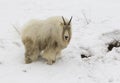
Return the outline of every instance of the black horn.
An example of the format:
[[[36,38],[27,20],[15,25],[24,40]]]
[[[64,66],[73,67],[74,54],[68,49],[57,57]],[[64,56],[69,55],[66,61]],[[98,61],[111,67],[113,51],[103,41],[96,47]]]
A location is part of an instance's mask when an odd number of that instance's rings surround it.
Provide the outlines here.
[[[68,23],[69,26],[70,24],[72,19],[72,15]]]
[[[64,24],[65,26],[66,24],[64,17],[62,15],[62,17]]]

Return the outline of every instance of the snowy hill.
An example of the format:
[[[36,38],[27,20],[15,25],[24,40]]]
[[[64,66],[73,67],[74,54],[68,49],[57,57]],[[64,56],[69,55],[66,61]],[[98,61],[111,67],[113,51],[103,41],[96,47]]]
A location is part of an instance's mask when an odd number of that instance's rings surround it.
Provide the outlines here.
[[[120,38],[120,1],[118,0],[0,0],[0,56],[0,83],[120,83],[120,49],[119,45],[115,47],[113,47],[109,52],[108,47],[112,42],[117,41],[119,42]],[[64,50],[63,51],[61,57],[57,60],[55,64],[51,65],[47,65],[45,61],[42,59],[39,60],[30,64],[25,64],[24,61],[24,54],[25,50],[23,44],[22,44],[20,36],[13,27],[13,25],[16,26],[19,31],[21,31],[22,27],[25,23],[31,19],[35,18],[38,19],[45,19],[51,16],[64,16],[68,18],[72,17],[73,15],[72,26],[72,38],[70,43],[68,47]],[[82,57],[80,56],[83,55]]]

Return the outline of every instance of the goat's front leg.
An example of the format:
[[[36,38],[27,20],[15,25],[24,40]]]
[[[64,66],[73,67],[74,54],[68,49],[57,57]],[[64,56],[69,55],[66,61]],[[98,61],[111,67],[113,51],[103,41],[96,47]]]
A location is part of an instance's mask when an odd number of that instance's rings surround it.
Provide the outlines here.
[[[43,59],[44,57],[47,61],[47,64],[52,65],[54,62],[55,64],[56,58],[56,53],[51,49],[49,50],[45,50],[43,54]]]

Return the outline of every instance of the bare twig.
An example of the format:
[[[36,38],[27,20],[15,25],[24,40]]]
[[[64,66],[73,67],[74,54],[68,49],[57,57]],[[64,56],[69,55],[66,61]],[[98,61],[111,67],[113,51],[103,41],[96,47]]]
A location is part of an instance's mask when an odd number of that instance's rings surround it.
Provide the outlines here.
[[[90,23],[88,18],[87,18],[85,13],[84,12],[83,10],[82,13],[85,19],[87,24],[89,24]]]
[[[20,32],[15,25],[12,24],[13,27],[20,36]]]

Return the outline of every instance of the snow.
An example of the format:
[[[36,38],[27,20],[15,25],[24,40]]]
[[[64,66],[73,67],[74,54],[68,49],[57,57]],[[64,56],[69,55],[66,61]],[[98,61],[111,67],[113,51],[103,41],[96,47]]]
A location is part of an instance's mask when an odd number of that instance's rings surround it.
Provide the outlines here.
[[[0,0],[0,56],[0,83],[120,83],[120,47],[115,47],[110,51],[109,52],[107,48],[109,43],[115,40],[120,40],[120,10],[119,12],[120,5],[120,1],[118,0]],[[70,43],[68,47],[64,50],[63,51],[60,58],[58,58],[56,63],[52,65],[47,65],[45,60],[41,59],[41,58],[37,61],[30,64],[25,64],[24,61],[24,54],[25,50],[20,38],[20,36],[13,27],[13,25],[17,27],[20,32],[22,28],[22,27],[25,23],[31,19],[35,18],[38,19],[46,19],[47,17],[54,16],[60,16],[58,15],[63,16],[69,18],[73,15],[72,26],[72,38]],[[88,58],[81,58],[81,54],[88,56]]]

